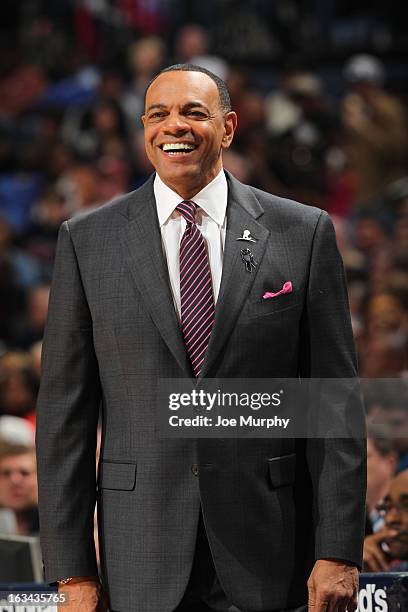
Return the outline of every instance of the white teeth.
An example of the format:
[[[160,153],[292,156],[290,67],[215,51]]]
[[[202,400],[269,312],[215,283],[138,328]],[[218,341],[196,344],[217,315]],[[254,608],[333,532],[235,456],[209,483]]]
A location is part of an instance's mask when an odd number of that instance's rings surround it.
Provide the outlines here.
[[[184,143],[173,143],[169,144],[164,144],[162,147],[163,151],[172,151],[187,150],[187,151],[195,149],[195,145]]]

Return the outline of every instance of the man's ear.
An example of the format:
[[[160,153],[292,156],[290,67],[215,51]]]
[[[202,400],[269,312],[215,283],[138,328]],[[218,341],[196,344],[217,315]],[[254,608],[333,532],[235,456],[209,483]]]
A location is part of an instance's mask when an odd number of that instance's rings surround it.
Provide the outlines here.
[[[234,133],[237,126],[237,114],[233,111],[229,111],[231,112],[226,113],[224,117],[224,126],[225,132],[222,141],[222,148],[227,149],[230,145],[233,139]]]
[[[143,114],[140,118],[140,120],[143,126],[145,126],[145,124],[146,116],[144,115]]]

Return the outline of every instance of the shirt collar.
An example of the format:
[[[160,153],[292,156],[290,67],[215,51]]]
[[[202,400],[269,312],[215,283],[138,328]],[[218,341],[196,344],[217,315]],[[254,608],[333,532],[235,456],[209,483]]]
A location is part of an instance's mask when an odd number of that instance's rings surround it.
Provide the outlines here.
[[[228,189],[227,180],[222,168],[218,175],[198,193],[191,199],[221,227],[224,222],[227,207]],[[157,210],[160,227],[164,225],[173,212],[176,207],[183,199],[181,196],[168,187],[156,173],[154,181],[154,193],[156,201]]]

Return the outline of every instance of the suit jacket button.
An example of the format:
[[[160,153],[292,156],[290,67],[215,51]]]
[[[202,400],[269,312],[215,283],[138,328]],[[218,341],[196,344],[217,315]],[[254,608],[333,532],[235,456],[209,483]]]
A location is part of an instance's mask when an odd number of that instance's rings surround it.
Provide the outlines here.
[[[192,472],[194,476],[198,476],[199,472],[199,468],[198,464],[192,464],[191,467],[191,472]]]

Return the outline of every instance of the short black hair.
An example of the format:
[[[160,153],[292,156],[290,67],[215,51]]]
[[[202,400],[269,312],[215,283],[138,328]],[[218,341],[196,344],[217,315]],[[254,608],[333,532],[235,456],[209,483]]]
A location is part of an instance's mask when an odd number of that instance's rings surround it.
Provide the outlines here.
[[[173,71],[185,71],[200,72],[205,74],[211,78],[217,87],[219,95],[220,106],[223,112],[230,112],[232,109],[230,96],[225,82],[222,79],[212,72],[203,67],[193,64],[186,63],[182,64],[175,64],[163,69],[151,80],[146,88],[144,98],[145,100],[147,91],[151,85],[161,74]]]

